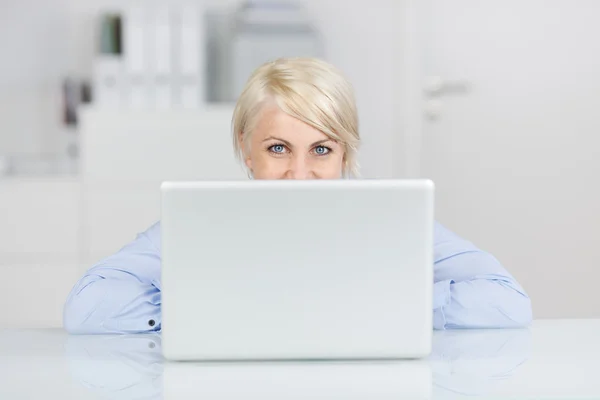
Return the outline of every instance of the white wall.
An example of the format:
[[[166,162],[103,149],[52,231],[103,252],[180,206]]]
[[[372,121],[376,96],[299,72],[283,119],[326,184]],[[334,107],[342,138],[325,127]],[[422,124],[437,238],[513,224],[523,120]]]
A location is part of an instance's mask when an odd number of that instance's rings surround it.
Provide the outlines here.
[[[81,272],[78,263],[78,249],[80,237],[79,221],[80,201],[79,182],[74,179],[54,178],[30,179],[0,179],[0,275],[2,276],[3,288],[0,292],[0,327],[29,326],[38,327],[61,326],[62,306],[70,289]]]
[[[415,0],[411,3],[422,8],[420,24],[416,25],[415,49],[407,54],[407,65],[418,64],[407,81],[408,88],[413,80],[411,111],[405,121],[411,130],[407,158],[412,174],[432,178],[436,183],[436,215],[443,223],[495,255],[520,282],[532,298],[534,317],[600,317],[600,298],[594,295],[600,272],[596,265],[600,218],[600,187],[596,184],[600,170],[600,121],[597,117],[600,106],[600,41],[600,29],[596,18],[600,13],[600,2],[592,0],[577,1],[557,0],[475,2],[470,0]],[[436,75],[447,82],[464,82],[471,88],[467,92],[447,91],[433,95],[425,94],[423,82]],[[424,104],[438,100],[439,110],[437,119],[425,119]]]
[[[54,150],[52,139],[57,136],[60,125],[60,77],[68,70],[65,45],[68,41],[65,26],[65,1],[61,0],[49,2],[26,0],[3,0],[0,6],[0,50],[1,54],[0,79],[0,153],[35,154]]]

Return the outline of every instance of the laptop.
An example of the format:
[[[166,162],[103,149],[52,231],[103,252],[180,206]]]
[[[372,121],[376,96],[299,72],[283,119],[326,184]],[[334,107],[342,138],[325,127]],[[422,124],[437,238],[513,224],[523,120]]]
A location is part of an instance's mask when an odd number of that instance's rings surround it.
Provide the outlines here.
[[[241,181],[167,182],[162,184],[162,350],[166,360],[218,361],[223,360],[310,360],[423,358],[430,353],[432,336],[433,235],[434,185],[430,180],[255,180]]]

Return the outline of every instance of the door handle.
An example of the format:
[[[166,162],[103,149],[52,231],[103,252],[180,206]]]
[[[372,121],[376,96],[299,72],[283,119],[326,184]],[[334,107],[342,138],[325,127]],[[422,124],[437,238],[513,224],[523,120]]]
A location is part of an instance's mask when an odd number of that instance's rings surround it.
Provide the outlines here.
[[[424,90],[427,95],[431,97],[437,97],[446,94],[456,94],[461,95],[466,94],[471,91],[471,83],[465,80],[448,80],[444,79],[440,76],[430,76],[425,79],[424,86]]]

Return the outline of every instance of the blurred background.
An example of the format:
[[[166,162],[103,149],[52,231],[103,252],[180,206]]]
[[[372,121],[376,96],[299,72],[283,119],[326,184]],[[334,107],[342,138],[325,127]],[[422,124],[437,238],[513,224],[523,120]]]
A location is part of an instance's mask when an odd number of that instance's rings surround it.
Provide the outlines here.
[[[535,318],[600,317],[600,300],[595,291],[600,269],[596,256],[600,232],[600,45],[600,2],[592,0],[451,0],[299,0],[295,1],[189,0],[0,0],[0,280],[0,326],[60,326],[64,300],[75,281],[94,263],[123,246],[160,217],[159,183],[166,179],[245,179],[245,173],[233,158],[229,125],[235,100],[250,72],[263,62],[282,56],[319,56],[338,66],[355,86],[363,141],[360,157],[363,178],[432,178],[436,184],[436,219],[495,255],[523,285],[532,299]]]

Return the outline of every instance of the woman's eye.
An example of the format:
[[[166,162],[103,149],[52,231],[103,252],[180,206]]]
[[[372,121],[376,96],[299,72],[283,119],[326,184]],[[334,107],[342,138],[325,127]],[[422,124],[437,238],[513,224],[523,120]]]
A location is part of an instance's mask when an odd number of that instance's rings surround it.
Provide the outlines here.
[[[327,147],[323,146],[316,146],[314,150],[317,155],[324,155],[329,153],[330,151],[331,150]]]
[[[285,151],[285,146],[281,145],[274,145],[270,147],[270,150],[275,153],[284,153]]]

